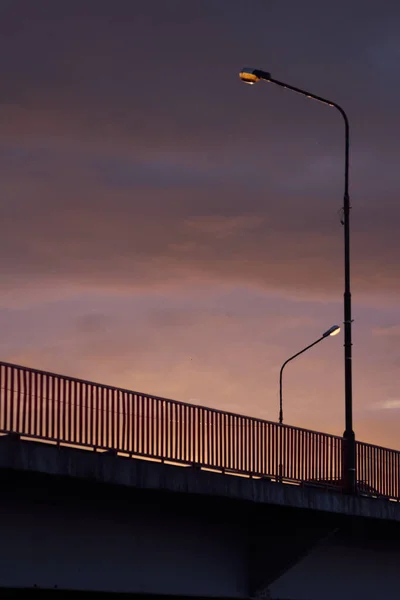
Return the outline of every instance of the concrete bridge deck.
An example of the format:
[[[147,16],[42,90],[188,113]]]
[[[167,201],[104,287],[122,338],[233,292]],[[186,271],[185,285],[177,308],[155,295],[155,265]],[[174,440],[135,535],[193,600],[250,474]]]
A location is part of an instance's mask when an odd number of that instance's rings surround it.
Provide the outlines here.
[[[334,513],[356,517],[379,519],[390,521],[400,521],[400,502],[360,495],[351,496],[320,487],[305,484],[299,485],[273,482],[268,479],[219,473],[208,469],[169,464],[165,462],[131,458],[112,452],[97,452],[33,441],[20,440],[17,435],[0,436],[0,468],[90,480],[101,483],[126,486],[138,489],[163,491],[228,498],[234,500]]]

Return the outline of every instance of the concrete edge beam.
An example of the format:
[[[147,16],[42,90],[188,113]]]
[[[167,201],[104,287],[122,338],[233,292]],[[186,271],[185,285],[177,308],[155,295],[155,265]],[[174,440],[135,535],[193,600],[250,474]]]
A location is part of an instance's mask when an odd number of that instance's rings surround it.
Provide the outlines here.
[[[126,486],[134,488],[223,497],[262,504],[278,505],[362,517],[395,521],[400,521],[400,504],[386,500],[356,496],[349,496],[322,489],[277,483],[261,479],[252,479],[202,470],[197,468],[176,466],[150,461],[120,456],[110,453],[90,451],[32,441],[21,440],[12,436],[0,436],[0,469],[8,469],[84,479],[109,484]]]

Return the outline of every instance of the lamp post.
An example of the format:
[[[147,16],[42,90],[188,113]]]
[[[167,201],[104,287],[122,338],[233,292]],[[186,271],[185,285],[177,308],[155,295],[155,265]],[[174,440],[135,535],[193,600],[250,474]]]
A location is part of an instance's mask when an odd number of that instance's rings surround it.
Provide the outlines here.
[[[345,128],[344,177],[344,194],[342,223],[344,227],[344,356],[345,378],[345,430],[343,436],[343,456],[342,473],[345,491],[349,493],[356,493],[356,460],[355,435],[353,430],[352,387],[352,326],[350,280],[350,212],[349,181],[349,122],[346,114],[342,107],[335,103],[314,94],[272,78],[270,73],[258,69],[244,68],[240,73],[240,77],[243,82],[250,84],[254,84],[261,80],[271,83],[283,88],[288,89],[306,97],[320,102],[338,110],[343,119]]]
[[[291,361],[311,348],[320,342],[324,339],[328,337],[337,335],[340,331],[340,327],[338,325],[334,325],[323,333],[321,337],[309,345],[286,360],[283,364],[280,370],[279,388],[280,394],[279,422],[281,425],[283,422],[283,405],[282,382],[282,378],[284,367]]]

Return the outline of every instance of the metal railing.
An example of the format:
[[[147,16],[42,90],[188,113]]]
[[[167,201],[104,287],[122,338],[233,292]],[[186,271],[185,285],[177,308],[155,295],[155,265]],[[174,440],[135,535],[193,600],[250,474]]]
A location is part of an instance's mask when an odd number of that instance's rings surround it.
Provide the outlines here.
[[[342,438],[336,436],[171,400],[6,363],[0,361],[0,431],[38,439],[102,450],[111,450],[132,455],[186,464],[195,464],[208,468],[298,483],[341,487]],[[362,482],[360,492],[399,499],[399,453],[367,444],[357,443],[357,471]]]

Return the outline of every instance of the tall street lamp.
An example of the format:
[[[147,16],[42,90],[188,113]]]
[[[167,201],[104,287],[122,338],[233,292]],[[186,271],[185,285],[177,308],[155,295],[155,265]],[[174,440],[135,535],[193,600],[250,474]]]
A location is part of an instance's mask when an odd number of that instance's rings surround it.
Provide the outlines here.
[[[334,325],[323,333],[321,337],[309,345],[286,360],[283,364],[280,370],[279,388],[280,394],[279,422],[281,425],[283,422],[283,405],[282,382],[283,370],[288,363],[314,346],[320,342],[324,339],[328,337],[337,335],[340,331],[340,327],[338,325]]]
[[[261,80],[274,84],[325,104],[338,110],[344,120],[345,134],[344,189],[343,214],[342,224],[344,228],[344,345],[345,389],[345,430],[343,436],[344,447],[342,468],[345,490],[349,493],[356,493],[356,466],[355,435],[353,430],[352,401],[352,326],[350,280],[350,212],[349,181],[349,122],[346,114],[342,107],[335,103],[316,95],[272,78],[270,73],[258,69],[244,68],[240,73],[241,80],[249,84],[254,84]]]

